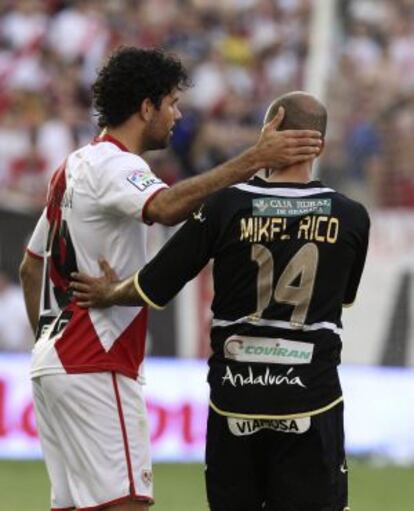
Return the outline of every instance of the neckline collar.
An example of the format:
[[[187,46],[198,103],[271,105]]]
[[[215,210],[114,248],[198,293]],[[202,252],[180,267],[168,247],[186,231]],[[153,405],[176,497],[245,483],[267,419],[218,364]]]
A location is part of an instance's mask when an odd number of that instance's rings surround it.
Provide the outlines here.
[[[105,135],[98,136],[94,138],[92,143],[95,144],[103,142],[109,142],[115,145],[120,149],[125,152],[129,152],[128,148],[121,142],[110,134],[103,134]]]
[[[264,180],[258,176],[254,176],[252,180],[249,181],[248,184],[265,187],[274,188],[301,188],[305,189],[310,188],[318,188],[324,186],[321,181],[317,180],[313,180],[306,183],[300,182],[280,182],[268,181]]]

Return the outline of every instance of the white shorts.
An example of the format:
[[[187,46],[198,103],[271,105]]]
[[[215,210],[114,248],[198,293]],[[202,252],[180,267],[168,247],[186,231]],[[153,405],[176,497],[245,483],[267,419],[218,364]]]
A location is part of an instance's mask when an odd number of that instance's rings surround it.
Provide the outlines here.
[[[75,508],[82,510],[97,510],[129,500],[136,500],[151,503],[153,493],[148,420],[141,385],[134,380],[118,374],[108,373],[59,374],[36,377],[33,381],[34,399],[37,423],[43,452],[51,484],[51,509],[60,511]]]

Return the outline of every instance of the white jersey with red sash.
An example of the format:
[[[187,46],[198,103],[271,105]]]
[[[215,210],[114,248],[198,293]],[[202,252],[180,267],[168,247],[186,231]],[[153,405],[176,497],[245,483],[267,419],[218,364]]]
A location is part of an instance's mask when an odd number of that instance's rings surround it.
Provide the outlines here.
[[[147,320],[147,308],[127,307],[112,307],[104,310],[92,309],[85,310],[78,307],[69,287],[71,271],[80,271],[96,276],[100,274],[98,259],[106,259],[120,278],[124,278],[146,262],[146,227],[144,221],[145,209],[149,201],[166,185],[152,173],[146,162],[138,156],[128,152],[118,141],[107,135],[72,153],[51,179],[46,207],[27,247],[30,254],[45,259],[38,338],[33,351],[31,377],[48,374],[114,371],[136,379],[144,355]]]

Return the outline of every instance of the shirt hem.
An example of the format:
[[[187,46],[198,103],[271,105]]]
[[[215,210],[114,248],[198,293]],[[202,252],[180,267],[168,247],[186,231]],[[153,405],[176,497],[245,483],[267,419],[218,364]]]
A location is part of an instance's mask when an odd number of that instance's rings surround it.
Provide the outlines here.
[[[73,374],[110,372],[114,372],[135,380],[143,381],[143,377],[136,372],[129,369],[112,364],[100,365],[95,365],[87,365],[79,366],[75,365],[59,368],[42,368],[30,370],[30,378],[32,379],[43,376],[57,374]]]
[[[81,507],[75,508],[79,511],[95,511],[102,510],[108,507],[115,506],[113,505],[125,503],[129,501],[133,501],[144,502],[149,505],[153,505],[154,501],[152,497],[143,495],[132,494],[122,497],[93,506]]]
[[[251,419],[268,420],[291,419],[296,419],[308,417],[317,415],[325,412],[331,409],[343,401],[343,395],[328,404],[320,408],[304,412],[287,414],[251,414],[232,412],[223,410],[219,408],[215,405],[210,398],[209,405],[214,411],[220,415],[240,419]]]

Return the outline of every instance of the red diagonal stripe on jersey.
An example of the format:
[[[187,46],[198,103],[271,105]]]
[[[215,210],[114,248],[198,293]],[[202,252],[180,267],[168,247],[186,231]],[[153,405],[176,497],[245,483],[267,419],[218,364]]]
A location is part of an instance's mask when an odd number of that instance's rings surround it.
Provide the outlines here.
[[[66,188],[65,167],[66,161],[56,171],[51,178],[47,200],[47,217],[51,225],[53,221],[58,221],[60,224],[61,216],[61,204]]]
[[[61,205],[66,188],[65,161],[56,171],[51,178],[47,201],[47,216],[49,223],[53,230],[50,235],[53,237],[50,241],[52,245],[54,237],[59,236],[62,216]],[[68,279],[64,278],[60,273],[56,267],[56,262],[50,257],[50,278],[55,286],[63,291],[66,291],[69,283]],[[66,256],[66,247],[60,238],[59,241],[59,255],[60,261],[64,261]]]
[[[55,342],[55,347],[62,364],[67,373],[72,373],[102,371],[115,371],[135,379],[138,374],[138,370],[144,356],[147,325],[147,309],[143,308],[118,338],[114,340],[112,348],[107,352],[103,348],[87,310],[81,309],[75,304],[70,304],[65,310],[73,311],[73,315],[63,332],[61,337]]]

